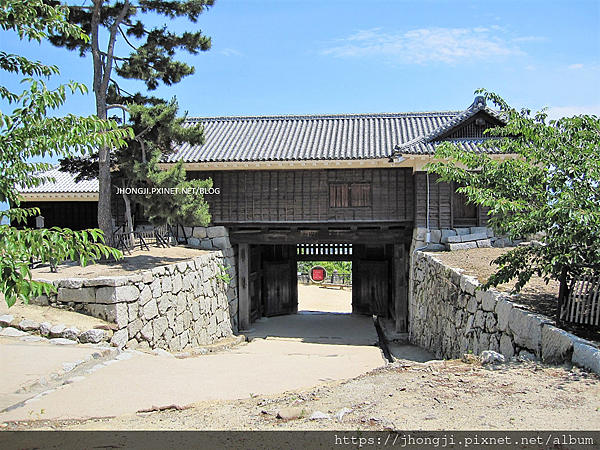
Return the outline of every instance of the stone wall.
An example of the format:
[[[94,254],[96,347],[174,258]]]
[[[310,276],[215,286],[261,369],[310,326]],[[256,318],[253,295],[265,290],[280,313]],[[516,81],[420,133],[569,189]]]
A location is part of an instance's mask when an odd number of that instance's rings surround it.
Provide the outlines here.
[[[491,228],[483,227],[466,227],[464,228],[440,229],[415,228],[413,231],[413,238],[411,248],[411,253],[417,249],[421,248],[428,244],[424,251],[432,252],[448,250],[451,251],[478,248],[500,247],[513,246],[518,244],[522,241],[512,241],[505,237],[495,236],[494,232]],[[426,239],[429,232],[429,243]]]
[[[227,296],[229,288],[223,280],[224,256],[219,252],[210,252],[189,260],[140,272],[129,276],[57,280],[53,282],[58,291],[49,298],[36,300],[56,305],[66,305],[78,311],[116,324],[111,343],[120,348],[159,348],[171,351],[179,351],[188,346],[198,346],[212,343],[221,338],[233,335],[230,314],[230,303]]]
[[[230,318],[233,330],[236,334],[239,331],[238,326],[238,307],[237,264],[237,248],[231,245],[227,229],[222,226],[215,226],[211,227],[184,227],[184,230],[188,245],[206,250],[220,251],[223,258],[223,265],[230,279],[226,292],[229,305]]]
[[[525,311],[509,299],[510,295],[491,290],[485,291],[477,289],[480,284],[475,278],[463,275],[461,270],[448,267],[430,253],[416,252],[413,257],[412,269],[410,274],[409,313],[409,336],[412,343],[423,347],[435,354],[437,358],[460,358],[463,354],[471,352],[477,356],[486,350],[498,351],[507,357],[519,356],[551,363],[572,362],[600,373],[600,351],[593,343],[579,338],[554,326],[550,318]]]

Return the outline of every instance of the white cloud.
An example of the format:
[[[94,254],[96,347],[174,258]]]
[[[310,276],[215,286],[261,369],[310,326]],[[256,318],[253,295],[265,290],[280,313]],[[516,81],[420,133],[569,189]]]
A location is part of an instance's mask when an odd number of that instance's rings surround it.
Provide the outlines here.
[[[235,56],[239,57],[242,56],[243,56],[243,54],[233,49],[229,48],[224,48],[226,49],[221,50],[221,54],[222,54],[228,57]]]
[[[512,38],[511,41],[516,42],[546,42],[547,38],[539,36],[522,36],[524,37],[520,37]]]
[[[584,65],[580,63],[576,64],[573,64],[567,67],[570,69],[583,69],[584,67]]]
[[[333,46],[320,53],[337,57],[359,57],[388,56],[405,63],[426,64],[430,62],[440,62],[450,64],[475,60],[486,60],[524,54],[517,46],[509,44],[501,38],[494,36],[488,28],[476,27],[478,28],[422,28],[401,33],[397,32],[392,33],[383,31],[379,28],[367,30],[360,30],[347,38],[336,41]]]
[[[560,106],[552,107],[548,108],[547,112],[549,119],[558,119],[564,117],[571,117],[571,116],[584,114],[585,115],[595,115],[600,117],[600,105],[576,106]]]

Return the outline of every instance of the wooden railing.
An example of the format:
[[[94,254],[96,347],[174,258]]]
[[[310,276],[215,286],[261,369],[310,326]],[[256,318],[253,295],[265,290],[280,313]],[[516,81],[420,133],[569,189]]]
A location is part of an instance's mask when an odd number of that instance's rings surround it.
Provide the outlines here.
[[[332,285],[348,286],[348,287],[352,285],[352,273],[342,273],[340,274],[336,273],[334,274],[330,274],[323,280],[323,284]],[[298,273],[298,281],[303,284],[307,285],[311,283],[310,276],[308,273]]]
[[[172,227],[168,225],[163,225],[150,230],[140,231],[126,232],[124,226],[117,228],[113,236],[113,246],[121,250],[129,252],[139,246],[139,249],[150,250],[149,245],[153,244],[160,247],[169,247],[177,244],[177,239],[174,235]]]
[[[559,297],[557,311],[557,323],[573,323],[600,327],[600,266],[596,265],[593,266],[578,266],[575,268],[564,268],[561,275]],[[573,269],[577,269],[574,275]]]

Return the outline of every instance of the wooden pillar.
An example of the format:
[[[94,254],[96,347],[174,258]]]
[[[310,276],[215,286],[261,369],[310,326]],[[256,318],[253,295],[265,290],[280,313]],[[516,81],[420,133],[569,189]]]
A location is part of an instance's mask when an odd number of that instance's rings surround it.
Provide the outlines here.
[[[240,331],[242,331],[250,329],[251,304],[249,288],[250,276],[250,253],[249,244],[239,244],[238,259],[238,327]]]
[[[297,245],[290,245],[289,248],[290,270],[290,290],[292,307],[291,312],[293,314],[297,314],[299,305],[298,292],[298,278],[297,274],[298,272],[297,268],[298,266]]]
[[[408,299],[406,271],[406,255],[405,246],[402,244],[394,244],[394,260],[393,264],[394,278],[394,291],[395,313],[395,331],[398,333],[404,333],[408,332]]]

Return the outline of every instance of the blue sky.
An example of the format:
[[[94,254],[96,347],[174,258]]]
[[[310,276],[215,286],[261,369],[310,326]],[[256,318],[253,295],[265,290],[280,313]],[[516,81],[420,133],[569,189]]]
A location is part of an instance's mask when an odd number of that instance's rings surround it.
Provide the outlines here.
[[[182,110],[187,110],[191,116],[390,112],[464,109],[472,102],[474,89],[481,87],[500,93],[512,106],[538,109],[547,106],[552,117],[582,113],[600,114],[600,2],[596,0],[545,1],[377,0],[217,0],[215,6],[201,16],[197,25],[178,20],[177,30],[200,28],[214,40],[212,50],[192,57],[182,53],[182,58],[196,67],[196,73],[175,86],[158,89],[157,94],[166,98],[177,97]],[[22,42],[3,32],[0,36],[3,51],[23,54],[60,67],[63,80],[72,79],[91,85],[91,59],[45,44]],[[93,96],[70,98],[65,113],[90,114],[94,112]],[[142,83],[122,83],[131,91],[142,89]],[[14,80],[4,76],[3,84],[12,85]]]
[[[466,109],[471,103],[475,89],[482,87],[500,94],[514,107],[538,110],[548,106],[551,118],[583,113],[600,115],[600,1],[596,0],[468,0],[217,0],[216,5],[201,16],[196,26],[180,19],[175,23],[177,31],[200,29],[212,38],[212,49],[195,56],[181,54],[182,59],[196,67],[196,73],[175,86],[161,88],[155,93],[165,98],[177,97],[182,110],[195,116],[395,112]],[[0,31],[0,47],[5,52],[20,54],[60,67],[62,76],[53,78],[53,83],[75,80],[91,86],[92,63],[90,58],[80,58],[77,53],[42,44],[18,41],[12,34]],[[60,113],[91,114],[95,113],[94,100],[91,95],[70,97]],[[19,80],[2,73],[1,84],[17,91]],[[143,83],[123,82],[122,86],[133,92],[143,89]]]

